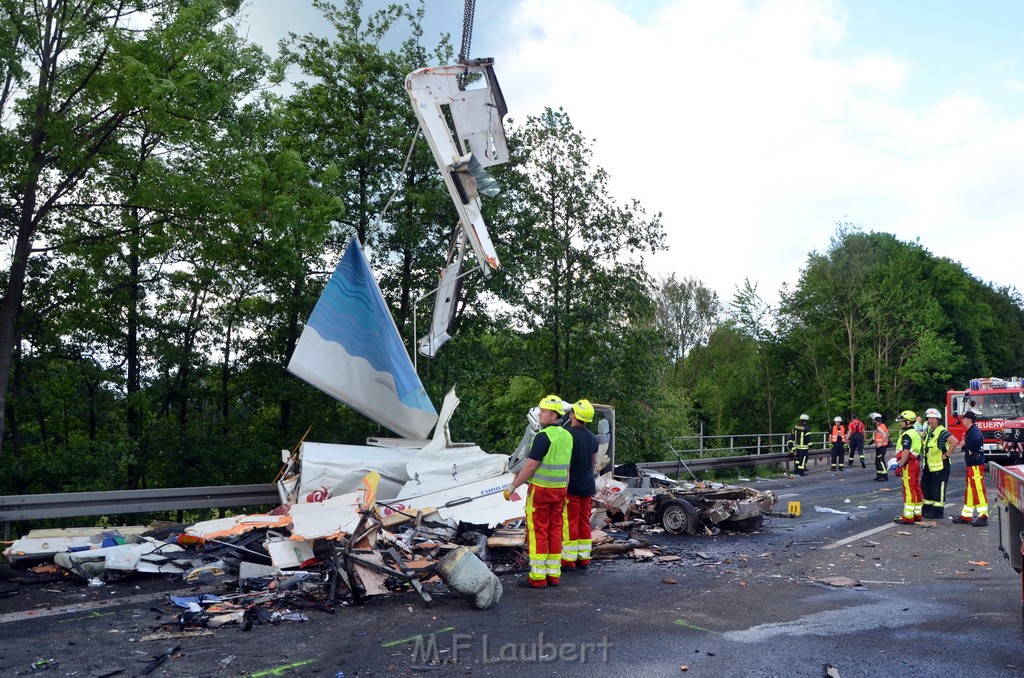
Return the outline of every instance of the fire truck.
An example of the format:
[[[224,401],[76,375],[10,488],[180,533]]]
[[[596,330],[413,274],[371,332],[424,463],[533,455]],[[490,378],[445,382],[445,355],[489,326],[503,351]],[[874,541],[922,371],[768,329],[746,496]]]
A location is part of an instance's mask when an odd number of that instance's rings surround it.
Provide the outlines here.
[[[1004,467],[997,464],[990,464],[990,472],[997,499],[994,506],[999,526],[999,550],[1017,572],[1022,572],[1022,562],[1024,534],[1024,465],[1020,465]],[[1022,603],[1024,603],[1024,576],[1022,576]]]
[[[964,439],[965,427],[961,417],[965,411],[972,410],[979,416],[976,424],[983,432],[986,457],[999,459],[1010,465],[1021,464],[1024,459],[1024,392],[1020,379],[1015,377],[1010,379],[987,378],[971,380],[969,390],[948,390],[946,400],[946,428],[960,440]]]

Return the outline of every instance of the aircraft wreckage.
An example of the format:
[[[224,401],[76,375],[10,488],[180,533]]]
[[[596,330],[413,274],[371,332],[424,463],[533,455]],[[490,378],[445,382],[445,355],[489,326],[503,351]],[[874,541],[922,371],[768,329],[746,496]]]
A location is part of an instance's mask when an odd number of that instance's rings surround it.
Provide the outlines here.
[[[282,505],[266,514],[232,516],[186,525],[26,535],[4,551],[10,563],[26,567],[49,561],[92,582],[110,581],[134,572],[178,575],[193,583],[231,575],[234,593],[174,603],[182,609],[171,622],[180,628],[238,623],[245,629],[255,622],[288,619],[284,605],[331,608],[370,596],[413,589],[429,603],[431,586],[439,580],[479,608],[491,607],[502,595],[494,573],[525,572],[525,496],[506,501],[501,495],[523,463],[537,429],[536,413],[529,413],[523,437],[513,454],[488,453],[475,444],[452,441],[448,425],[459,401],[452,389],[438,412],[426,393],[358,241],[352,239],[311,314],[287,367],[292,373],[398,435],[369,438],[364,446],[303,442],[292,452],[284,451],[277,485]],[[446,267],[441,271],[431,326],[416,347],[429,358],[448,340],[469,246],[485,278],[500,265],[481,213],[481,196],[495,195],[497,188],[485,169],[509,158],[502,120],[507,110],[490,59],[414,71],[405,81],[412,103],[459,217]],[[672,534],[757,529],[776,501],[773,494],[719,485],[685,484],[628,466],[615,467],[615,411],[608,405],[595,405],[601,471],[594,503],[595,559],[636,551],[655,559],[657,548],[630,537],[639,526],[657,526]]]

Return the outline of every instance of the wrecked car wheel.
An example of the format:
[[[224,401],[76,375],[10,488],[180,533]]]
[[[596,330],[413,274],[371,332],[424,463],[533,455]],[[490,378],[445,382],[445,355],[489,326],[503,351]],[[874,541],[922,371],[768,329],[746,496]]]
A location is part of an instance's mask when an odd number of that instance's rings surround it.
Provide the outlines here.
[[[684,500],[664,501],[659,508],[658,521],[668,533],[675,534],[694,533],[699,522],[698,514],[692,505]]]

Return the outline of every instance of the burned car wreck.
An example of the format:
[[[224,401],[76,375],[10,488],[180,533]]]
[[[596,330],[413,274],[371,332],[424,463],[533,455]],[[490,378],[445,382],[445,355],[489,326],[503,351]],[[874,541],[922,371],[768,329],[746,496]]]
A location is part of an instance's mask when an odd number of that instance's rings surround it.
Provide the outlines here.
[[[662,526],[669,534],[712,534],[718,531],[750,532],[761,528],[765,515],[771,513],[778,498],[771,491],[704,481],[682,482],[661,474],[641,469],[635,464],[629,463],[615,467],[613,477],[604,479],[594,505],[604,509],[613,522],[640,517],[646,524]]]

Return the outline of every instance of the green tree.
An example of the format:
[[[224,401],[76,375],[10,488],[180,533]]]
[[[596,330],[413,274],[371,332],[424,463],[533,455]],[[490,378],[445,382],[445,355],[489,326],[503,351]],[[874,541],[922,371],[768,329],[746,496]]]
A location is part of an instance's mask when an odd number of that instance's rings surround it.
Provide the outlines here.
[[[720,321],[721,305],[717,293],[707,287],[698,279],[691,277],[680,279],[673,273],[659,283],[656,298],[656,324],[668,339],[667,357],[671,366],[671,381],[677,385],[693,384],[685,381],[681,370],[685,363],[684,359],[694,347],[706,344],[711,334]]]
[[[607,171],[593,165],[591,145],[573,126],[566,112],[547,109],[541,116],[528,118],[525,125],[514,132],[511,148],[512,158],[510,169],[499,176],[508,187],[504,210],[496,220],[496,239],[508,254],[505,269],[495,276],[494,292],[513,309],[510,320],[530,333],[543,360],[537,362],[538,380],[558,392],[591,382],[602,352],[613,349],[613,340],[634,327],[639,315],[645,323],[653,321],[653,305],[646,292],[651,286],[643,269],[642,255],[663,248],[663,233],[659,214],[649,219],[637,201],[619,203],[609,193]]]
[[[20,332],[25,290],[32,274],[46,275],[47,264],[32,268],[32,259],[44,259],[62,245],[82,242],[69,240],[66,231],[75,219],[72,213],[84,214],[83,202],[98,199],[89,184],[108,153],[115,153],[124,137],[145,126],[146,115],[156,115],[177,92],[192,91],[209,75],[207,41],[216,28],[237,6],[237,2],[167,0],[137,3],[72,0],[48,0],[43,3],[8,0],[0,5],[7,43],[1,51],[6,56],[5,87],[0,114],[15,121],[2,129],[4,193],[12,197],[5,207],[4,234],[13,245],[11,261],[5,277],[6,290],[0,306],[0,406],[6,411],[11,361]],[[148,12],[154,24],[143,32],[128,24],[131,17],[139,12]]]

